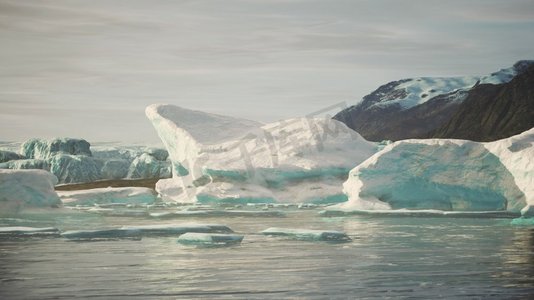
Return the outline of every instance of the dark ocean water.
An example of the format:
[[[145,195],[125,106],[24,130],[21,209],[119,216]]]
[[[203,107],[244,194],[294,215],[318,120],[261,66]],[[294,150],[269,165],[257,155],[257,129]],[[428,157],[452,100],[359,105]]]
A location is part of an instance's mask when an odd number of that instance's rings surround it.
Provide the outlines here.
[[[534,292],[534,228],[509,226],[510,220],[502,219],[428,218],[355,216],[339,218],[323,218],[317,215],[318,210],[289,211],[285,218],[229,217],[156,220],[139,217],[107,217],[84,214],[65,214],[13,219],[0,219],[0,225],[35,226],[55,226],[63,230],[105,228],[124,225],[197,223],[216,223],[230,226],[235,232],[246,235],[243,244],[225,247],[189,247],[178,245],[176,237],[146,237],[140,240],[119,239],[115,240],[75,242],[59,238],[0,238],[0,299],[68,299],[79,298],[102,299],[342,299],[400,298],[421,299],[532,299]],[[259,232],[273,226],[279,227],[344,230],[354,240],[349,243],[310,242],[262,236]]]

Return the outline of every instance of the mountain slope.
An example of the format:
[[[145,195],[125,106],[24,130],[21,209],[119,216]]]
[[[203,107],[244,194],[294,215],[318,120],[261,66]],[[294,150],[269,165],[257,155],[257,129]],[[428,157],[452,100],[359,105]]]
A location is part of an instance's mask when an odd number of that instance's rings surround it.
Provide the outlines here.
[[[505,84],[495,85],[486,84],[478,85],[469,91],[469,95],[448,122],[434,132],[432,136],[438,138],[455,138],[482,141],[491,141],[511,136],[532,128],[534,124],[534,65],[530,65],[524,72]]]
[[[359,133],[365,138],[372,141],[378,141],[386,139],[393,140],[399,140],[411,138],[426,138],[431,137],[450,120],[463,103],[472,87],[479,85],[501,84],[508,82],[534,64],[534,61],[518,61],[512,68],[503,69],[488,76],[478,77],[474,76],[442,78],[435,78],[425,77],[395,81],[384,85],[365,97],[359,104],[350,107],[336,114],[333,118],[342,122]]]

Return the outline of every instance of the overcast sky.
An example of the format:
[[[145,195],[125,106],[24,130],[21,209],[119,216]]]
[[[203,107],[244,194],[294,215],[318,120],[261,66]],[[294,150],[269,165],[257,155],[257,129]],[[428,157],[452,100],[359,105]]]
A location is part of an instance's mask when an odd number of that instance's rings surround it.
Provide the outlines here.
[[[80,137],[92,141],[158,142],[158,136],[144,115],[144,108],[151,103],[172,103],[183,107],[267,122],[306,114],[342,101],[353,104],[380,85],[395,79],[419,76],[483,75],[510,66],[518,59],[534,59],[534,0],[377,1],[335,0],[311,1],[304,0],[174,1],[107,0],[97,1],[0,1],[0,141],[22,141],[31,137]]]

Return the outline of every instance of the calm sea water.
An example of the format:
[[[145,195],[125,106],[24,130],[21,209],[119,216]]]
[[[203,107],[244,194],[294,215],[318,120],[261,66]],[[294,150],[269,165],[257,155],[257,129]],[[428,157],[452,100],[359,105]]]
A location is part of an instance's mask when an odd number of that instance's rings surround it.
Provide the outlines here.
[[[246,236],[241,245],[212,248],[185,247],[176,243],[176,237],[152,237],[139,240],[117,240],[93,242],[75,242],[57,238],[0,239],[0,299],[67,299],[80,298],[103,299],[334,299],[408,298],[413,299],[459,298],[472,299],[531,299],[534,295],[534,228],[509,226],[509,220],[489,219],[422,218],[355,216],[339,218],[323,218],[317,215],[318,210],[292,211],[284,218],[204,218],[176,220],[152,220],[144,218],[116,217],[102,217],[86,214],[58,214],[52,217],[35,216],[30,219],[0,219],[0,225],[55,226],[63,230],[84,228],[89,229],[126,225],[185,223],[215,223],[228,225],[235,231]],[[257,233],[272,226],[281,227],[344,230],[354,239],[351,243],[333,244],[322,242],[310,242],[268,237]]]

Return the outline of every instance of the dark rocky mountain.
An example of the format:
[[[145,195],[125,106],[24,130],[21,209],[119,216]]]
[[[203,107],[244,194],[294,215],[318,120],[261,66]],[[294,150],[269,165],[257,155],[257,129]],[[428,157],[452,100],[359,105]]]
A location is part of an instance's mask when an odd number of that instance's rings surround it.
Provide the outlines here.
[[[388,83],[363,98],[361,102],[338,113],[333,118],[342,122],[359,133],[367,139],[372,141],[391,140],[398,140],[412,138],[451,137],[455,131],[456,125],[463,129],[459,120],[462,117],[456,117],[467,100],[476,98],[474,90],[477,90],[477,95],[489,95],[494,87],[505,85],[517,76],[526,72],[532,68],[534,61],[518,61],[512,68],[503,69],[488,76],[478,77],[473,76],[469,77],[434,78],[428,77],[401,80]],[[470,137],[477,140],[477,135],[475,131]],[[453,124],[448,125],[453,118],[458,120]],[[513,127],[511,123],[505,128]],[[488,90],[482,93],[480,89]],[[496,134],[493,136],[502,136],[502,134]]]
[[[513,78],[510,82],[498,85],[484,84],[478,85],[471,89],[467,97],[447,122],[433,133],[431,137],[442,138],[455,138],[482,141],[492,141],[515,135],[534,127],[534,65],[530,65],[524,72]]]

